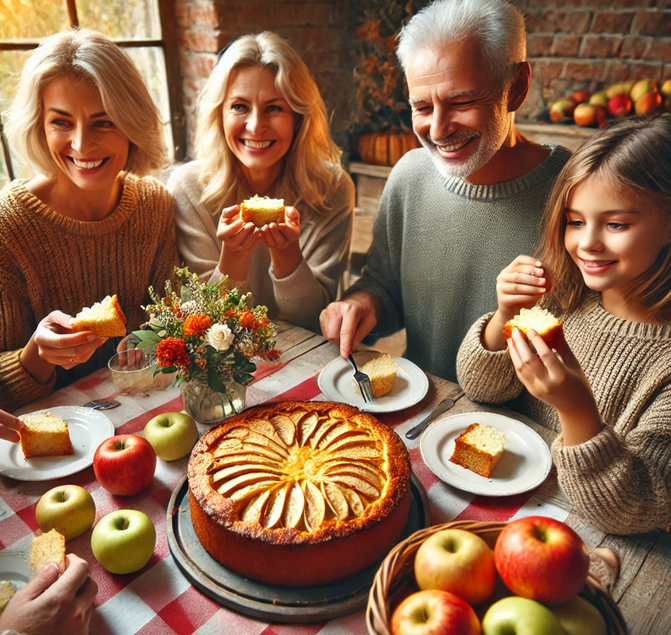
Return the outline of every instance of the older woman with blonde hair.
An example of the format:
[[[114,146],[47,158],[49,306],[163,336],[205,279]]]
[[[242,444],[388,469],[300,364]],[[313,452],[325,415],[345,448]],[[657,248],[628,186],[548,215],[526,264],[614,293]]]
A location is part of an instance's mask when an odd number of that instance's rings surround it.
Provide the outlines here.
[[[0,195],[0,408],[12,409],[46,395],[54,386],[66,384],[100,366],[113,352],[113,344],[89,331],[71,332],[72,315],[115,292],[132,329],[141,323],[148,285],[162,286],[177,260],[174,232],[174,202],[165,188],[157,181],[144,175],[163,166],[166,154],[158,113],[134,64],[110,39],[94,31],[80,30],[51,35],[28,57],[7,120],[7,133],[19,159],[33,167],[36,175],[29,180],[16,179]]]
[[[317,331],[319,312],[335,298],[340,278],[346,265],[350,242],[354,191],[352,181],[339,165],[340,152],[330,136],[325,105],[304,62],[285,40],[271,32],[244,36],[232,42],[222,53],[199,98],[196,143],[196,160],[173,172],[168,185],[177,202],[178,248],[187,265],[205,279],[216,281],[227,275],[230,283],[253,293],[255,303],[268,306],[270,315]],[[240,202],[254,195],[283,198],[287,206],[283,222],[258,226],[240,219]]]

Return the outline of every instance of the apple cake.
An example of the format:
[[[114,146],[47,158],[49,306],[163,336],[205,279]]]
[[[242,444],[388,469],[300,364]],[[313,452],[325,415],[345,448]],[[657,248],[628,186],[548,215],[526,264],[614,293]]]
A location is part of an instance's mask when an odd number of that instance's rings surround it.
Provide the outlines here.
[[[23,415],[19,417],[23,423],[20,432],[21,448],[26,459],[43,456],[50,456],[73,455],[74,451],[70,440],[67,422],[49,412],[42,412]]]
[[[563,329],[563,323],[556,318],[551,312],[537,305],[530,309],[522,308],[520,313],[510,320],[504,325],[503,334],[506,340],[512,337],[513,328],[518,328],[525,337],[528,329],[532,329],[538,333],[550,348],[555,348],[564,340]]]
[[[260,228],[268,224],[274,223],[279,224],[284,223],[285,217],[285,210],[284,199],[276,199],[254,195],[252,198],[244,200],[240,206],[240,217],[243,223],[252,222],[256,227]]]
[[[91,331],[99,337],[118,337],[126,335],[126,329],[127,319],[120,306],[117,295],[115,295],[105,297],[102,301],[94,303],[92,307],[85,307],[75,316],[75,320],[70,327],[72,332]]]
[[[504,450],[505,442],[505,434],[491,426],[475,423],[470,425],[464,432],[455,439],[455,447],[452,455],[449,460],[482,476],[489,478]]]
[[[206,433],[194,448],[187,469],[192,524],[202,545],[211,556],[232,571],[269,584],[300,586],[328,583],[355,574],[382,558],[400,538],[406,523],[410,504],[410,464],[408,452],[398,435],[371,416],[344,404],[325,402],[286,402],[248,409]]]

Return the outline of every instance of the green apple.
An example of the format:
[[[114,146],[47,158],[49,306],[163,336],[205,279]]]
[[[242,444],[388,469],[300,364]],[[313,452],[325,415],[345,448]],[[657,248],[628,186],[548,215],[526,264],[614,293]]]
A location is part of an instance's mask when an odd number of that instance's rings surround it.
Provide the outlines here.
[[[39,528],[45,533],[54,528],[64,536],[66,541],[76,538],[88,530],[92,525],[95,519],[96,509],[93,499],[88,491],[77,485],[67,484],[55,487],[47,491],[38,501],[35,512]]]
[[[91,537],[91,546],[94,557],[107,571],[117,574],[125,574],[137,571],[146,565],[153,554],[156,538],[155,528],[148,516],[141,512],[134,510],[122,509],[110,513],[105,516],[96,524]]]
[[[558,619],[566,634],[567,635],[607,635],[608,632],[606,622],[598,609],[593,605],[581,597],[576,597],[565,605],[553,607],[550,609]]]
[[[188,414],[176,412],[166,412],[158,415],[148,421],[144,429],[144,437],[153,447],[158,457],[167,461],[177,460],[188,455],[198,439],[198,431],[194,421]]]
[[[559,621],[548,608],[533,600],[517,597],[509,597],[498,601],[489,608],[482,621],[482,627],[483,635],[566,635]]]

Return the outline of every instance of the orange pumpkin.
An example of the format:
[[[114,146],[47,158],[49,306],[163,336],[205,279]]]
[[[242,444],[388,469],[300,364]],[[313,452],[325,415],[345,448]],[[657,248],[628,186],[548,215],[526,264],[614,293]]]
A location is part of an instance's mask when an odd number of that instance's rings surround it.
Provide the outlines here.
[[[359,153],[363,162],[376,165],[381,165],[392,166],[396,164],[403,154],[411,149],[421,146],[414,133],[400,133],[384,132],[382,133],[372,133],[364,134],[359,137]]]

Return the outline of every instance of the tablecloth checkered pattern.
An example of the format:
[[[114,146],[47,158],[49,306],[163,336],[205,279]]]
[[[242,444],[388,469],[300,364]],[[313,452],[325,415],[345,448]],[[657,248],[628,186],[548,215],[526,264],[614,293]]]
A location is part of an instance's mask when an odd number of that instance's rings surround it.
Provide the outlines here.
[[[91,467],[67,478],[45,482],[22,482],[0,477],[0,555],[12,553],[28,554],[32,537],[38,529],[35,518],[35,508],[40,495],[57,484],[74,483],[88,489],[97,504],[96,521],[115,509],[130,508],[141,510],[150,517],[157,531],[156,547],[150,562],[139,572],[125,576],[113,575],[103,570],[91,553],[89,532],[68,543],[68,550],[86,559],[91,564],[91,574],[99,586],[91,629],[92,635],[189,635],[193,633],[201,635],[366,635],[364,611],[324,623],[308,625],[269,624],[242,616],[220,606],[196,590],[180,571],[170,555],[166,537],[166,510],[172,491],[185,472],[187,458],[169,463],[159,460],[154,480],[146,490],[131,498],[114,497],[97,484]],[[422,461],[418,441],[405,440],[404,432],[429,412],[429,406],[420,404],[403,412],[379,415],[379,419],[397,431],[408,445],[414,470],[429,496],[433,524],[462,519],[485,521],[503,521],[528,515],[541,514],[564,520],[569,512],[534,497],[534,492],[503,498],[481,497],[457,490],[438,480]],[[316,380],[324,362],[300,358],[287,365],[261,369],[247,393],[247,405],[289,400],[312,400],[322,398]],[[105,412],[115,424],[117,433],[136,433],[141,431],[148,420],[159,413],[182,410],[181,395],[176,388],[142,398],[120,397],[123,407]],[[89,399],[109,396],[115,391],[106,371],[99,372],[55,394],[32,410],[64,405],[82,404]]]

